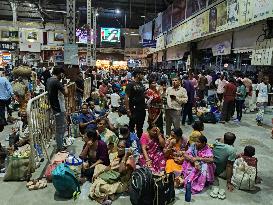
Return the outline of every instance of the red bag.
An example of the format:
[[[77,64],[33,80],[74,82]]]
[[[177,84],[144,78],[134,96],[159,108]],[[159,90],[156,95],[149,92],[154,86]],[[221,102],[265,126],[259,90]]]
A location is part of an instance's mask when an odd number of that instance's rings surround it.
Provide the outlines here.
[[[49,164],[45,172],[44,177],[46,178],[48,182],[51,182],[52,180],[52,171],[56,169],[54,168],[56,168],[58,164],[56,163],[52,164]]]

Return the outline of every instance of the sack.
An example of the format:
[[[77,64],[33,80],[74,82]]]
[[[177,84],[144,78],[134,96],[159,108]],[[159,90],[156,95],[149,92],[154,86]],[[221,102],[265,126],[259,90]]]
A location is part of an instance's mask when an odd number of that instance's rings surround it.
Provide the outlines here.
[[[211,123],[215,124],[217,122],[215,116],[212,112],[206,112],[208,113],[204,113],[200,118],[201,121],[205,123]]]
[[[217,105],[218,99],[216,94],[215,94],[208,96],[207,100],[207,104],[210,105]]]
[[[81,174],[82,164],[83,164],[83,160],[78,157],[73,155],[69,155],[67,159],[65,160],[65,164],[69,166],[69,167],[73,172],[76,178],[79,179]]]
[[[173,173],[169,173],[171,174],[165,174],[164,176],[156,177],[155,178],[154,187],[154,191],[155,195],[154,196],[153,205],[164,205],[172,203],[174,200],[175,202],[175,193],[174,184],[175,174]]]
[[[54,155],[51,161],[52,165],[54,163],[58,164],[60,163],[64,163],[67,158],[69,155],[69,153],[67,152],[58,152],[58,153]]]
[[[154,181],[153,176],[151,170],[145,167],[142,167],[133,172],[130,185],[129,188],[129,194],[132,205],[153,205],[154,187]]]
[[[103,173],[99,175],[99,179],[100,178],[109,184],[112,184],[116,182],[120,179],[120,173],[116,171],[112,170],[108,170],[110,171],[104,172]]]
[[[61,164],[59,164],[53,172],[52,170],[52,181],[55,188],[60,197],[67,198],[72,198],[72,196],[75,200],[79,195],[81,191],[80,190],[80,185],[74,174],[69,167],[69,166],[63,163]]]
[[[53,181],[52,180],[52,171],[54,171],[57,166],[56,162],[55,164],[49,164],[45,172],[44,176],[47,180],[49,182]]]
[[[31,175],[30,170],[30,159],[28,158],[10,157],[9,156],[8,162],[8,166],[3,180],[6,181],[22,181],[29,180]]]
[[[231,181],[235,188],[242,190],[255,190],[255,186],[256,172],[257,171],[255,167],[249,166],[247,164],[244,160],[243,158],[240,158],[235,160],[233,170],[233,175]]]

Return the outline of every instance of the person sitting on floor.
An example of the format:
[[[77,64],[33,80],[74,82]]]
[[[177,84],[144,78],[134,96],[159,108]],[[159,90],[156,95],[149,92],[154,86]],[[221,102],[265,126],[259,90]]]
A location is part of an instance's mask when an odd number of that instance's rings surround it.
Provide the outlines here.
[[[94,171],[96,165],[101,164],[107,166],[110,164],[109,156],[107,147],[106,143],[99,139],[97,132],[95,130],[91,130],[86,134],[84,135],[83,140],[85,143],[83,147],[83,149],[79,157],[85,161],[83,165],[82,173],[82,177],[84,177],[91,181],[93,177]]]
[[[153,127],[147,132],[149,133],[143,133],[140,140],[142,149],[142,153],[140,156],[139,162],[140,166],[145,166],[149,168],[155,174],[160,174],[165,171],[166,162],[165,157],[163,151],[164,146],[165,148],[165,141],[164,137],[161,133],[159,128],[157,127]]]
[[[247,164],[249,166],[255,167],[256,171],[256,175],[255,179],[256,183],[260,183],[261,181],[261,179],[257,176],[258,170],[257,168],[258,160],[255,156],[255,147],[251,146],[247,146],[244,148],[244,152],[238,155],[237,158],[243,158],[244,160]]]
[[[206,137],[202,135],[197,140],[194,144],[192,144],[184,155],[183,172],[185,182],[185,186],[186,186],[186,182],[190,181],[192,186],[192,193],[198,193],[202,191],[206,185],[211,184],[214,182],[215,163],[214,165],[213,161],[213,151],[207,144],[207,139]]]
[[[224,134],[224,138],[217,139],[213,146],[214,164],[215,162],[216,168],[216,176],[222,177],[223,178],[227,180],[227,188],[229,191],[233,191],[234,187],[231,183],[232,174],[233,170],[233,165],[236,158],[236,152],[234,147],[234,143],[236,139],[236,135],[230,132],[228,132]]]
[[[126,125],[120,128],[120,139],[122,139],[126,140],[126,149],[130,149],[129,150],[133,155],[136,162],[138,162],[138,159],[141,152],[141,147],[139,139],[135,133],[130,132],[129,127],[130,126]]]
[[[192,126],[193,130],[189,137],[189,144],[191,145],[197,141],[199,137],[203,135],[202,132],[203,130],[204,132],[204,125],[202,121],[195,121],[193,125]]]
[[[170,138],[166,140],[166,144],[164,149],[164,153],[167,160],[166,163],[166,170],[165,168],[166,173],[169,173],[174,172],[176,177],[175,183],[175,187],[179,187],[183,185],[184,179],[183,181],[182,170],[182,166],[184,159],[184,153],[187,149],[187,145],[188,141],[184,136],[183,138],[183,133],[181,128],[175,128],[171,131],[171,135]]]
[[[113,153],[116,152],[117,148],[118,138],[115,133],[111,131],[111,130],[107,128],[108,121],[105,119],[101,119],[98,121],[97,128],[97,129],[100,139],[106,143],[107,144],[109,153]]]
[[[97,127],[96,122],[96,118],[94,114],[88,111],[88,104],[83,103],[81,109],[81,113],[78,118],[79,120],[79,125],[80,131],[82,134],[87,132],[91,130],[96,130]]]
[[[90,189],[90,197],[95,200],[99,203],[104,204],[111,204],[112,201],[116,199],[116,194],[122,193],[127,191],[129,186],[129,182],[133,171],[136,169],[136,165],[133,156],[132,158],[132,153],[125,151],[126,147],[126,140],[120,140],[118,144],[118,154],[116,158],[111,162],[110,166],[107,166],[100,164],[95,167],[93,182]]]

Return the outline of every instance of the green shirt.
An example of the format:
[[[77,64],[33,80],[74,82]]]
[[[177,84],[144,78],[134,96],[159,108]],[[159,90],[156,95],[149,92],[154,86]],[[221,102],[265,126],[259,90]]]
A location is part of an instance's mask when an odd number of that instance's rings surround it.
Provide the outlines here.
[[[237,88],[237,93],[241,94],[239,95],[236,96],[236,100],[245,100],[246,96],[246,87],[243,85],[239,86]]]
[[[214,145],[213,151],[214,155],[214,162],[216,166],[216,174],[219,175],[225,171],[226,169],[227,162],[230,161],[234,162],[236,158],[236,152],[234,147],[230,145],[222,143],[218,141],[216,141]]]

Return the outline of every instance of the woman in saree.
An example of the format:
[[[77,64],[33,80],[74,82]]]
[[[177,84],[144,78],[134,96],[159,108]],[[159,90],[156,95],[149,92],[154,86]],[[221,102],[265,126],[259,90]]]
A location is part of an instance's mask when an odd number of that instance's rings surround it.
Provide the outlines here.
[[[181,128],[174,128],[171,132],[171,133],[170,137],[166,140],[166,144],[164,149],[164,153],[167,160],[166,163],[166,170],[165,168],[166,173],[170,173],[174,172],[175,174],[175,187],[179,187],[183,185],[184,180],[183,179],[182,170],[182,166],[184,159],[184,154],[187,149],[188,140],[184,137],[183,138],[183,133]]]
[[[207,145],[207,139],[206,137],[202,135],[197,139],[196,143],[192,144],[184,155],[183,172],[185,184],[185,187],[188,181],[191,182],[192,188],[192,193],[198,193],[202,191],[206,185],[212,184],[214,182],[214,178],[215,166],[213,162],[213,152],[211,148]]]
[[[148,99],[147,103],[148,107],[148,119],[149,127],[151,127],[154,125],[158,127],[159,127],[161,133],[164,133],[163,128],[163,119],[162,106],[163,106],[161,97],[160,93],[157,89],[157,84],[155,80],[150,80],[149,83],[149,88],[146,92],[146,98]]]
[[[135,170],[136,166],[134,158],[130,152],[125,153],[126,145],[126,140],[120,140],[118,144],[118,154],[116,158],[112,161],[109,166],[107,166],[100,164],[96,166],[94,171],[93,182],[90,189],[90,197],[95,200],[99,203],[104,204],[111,204],[112,201],[116,199],[116,194],[124,192],[128,190],[129,183],[131,176],[132,172]]]
[[[163,149],[165,145],[165,140],[163,136],[160,132],[159,128],[154,126],[147,132],[149,133],[143,133],[140,140],[142,150],[142,154],[140,155],[139,162],[140,166],[145,166],[149,168],[153,173],[154,174],[161,174],[165,169],[166,164],[165,157],[163,151]]]

